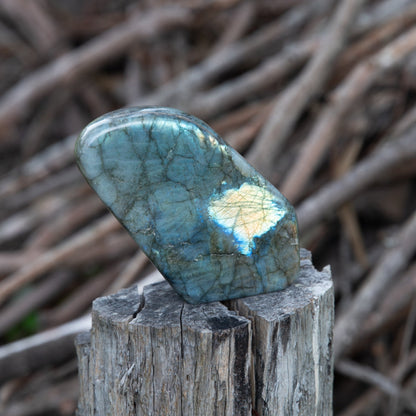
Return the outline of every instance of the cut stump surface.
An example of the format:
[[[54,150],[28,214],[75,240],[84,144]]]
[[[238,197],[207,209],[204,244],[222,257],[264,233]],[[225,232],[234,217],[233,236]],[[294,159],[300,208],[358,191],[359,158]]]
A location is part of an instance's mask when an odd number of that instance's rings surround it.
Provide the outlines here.
[[[81,390],[78,411],[78,416],[129,415],[157,416],[162,415],[200,416],[217,415],[231,416],[244,415],[332,415],[332,373],[333,289],[329,267],[318,273],[312,265],[310,255],[305,249],[301,251],[301,269],[297,282],[283,291],[221,303],[217,302],[195,305],[184,302],[165,281],[145,287],[143,295],[139,295],[135,287],[123,290],[114,295],[97,299],[93,305],[91,334],[79,334],[77,341]]]

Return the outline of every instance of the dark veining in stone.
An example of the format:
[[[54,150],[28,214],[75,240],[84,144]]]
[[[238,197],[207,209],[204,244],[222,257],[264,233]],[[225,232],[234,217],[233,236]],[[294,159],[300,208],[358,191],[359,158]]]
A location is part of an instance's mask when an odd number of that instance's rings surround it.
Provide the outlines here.
[[[179,294],[187,301],[196,303],[230,299],[270,292],[283,289],[294,280],[299,268],[299,252],[297,224],[294,209],[282,195],[235,151],[230,147],[204,122],[180,111],[168,108],[150,107],[124,109],[107,114],[88,125],[81,134],[76,145],[76,156],[79,167],[90,185]]]

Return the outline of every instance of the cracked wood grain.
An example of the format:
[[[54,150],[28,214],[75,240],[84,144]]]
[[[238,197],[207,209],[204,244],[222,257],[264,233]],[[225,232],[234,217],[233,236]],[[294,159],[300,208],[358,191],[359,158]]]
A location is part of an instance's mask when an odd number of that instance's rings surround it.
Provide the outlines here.
[[[194,306],[183,301],[165,281],[145,287],[143,295],[139,295],[135,287],[123,290],[117,294],[97,299],[93,306],[91,335],[81,334],[77,339],[81,393],[78,410],[78,416],[107,415],[136,415],[227,416],[274,415],[332,415],[332,355],[333,291],[329,268],[319,272],[313,268],[309,252],[302,250],[301,272],[296,283],[283,291],[223,303],[216,302]]]

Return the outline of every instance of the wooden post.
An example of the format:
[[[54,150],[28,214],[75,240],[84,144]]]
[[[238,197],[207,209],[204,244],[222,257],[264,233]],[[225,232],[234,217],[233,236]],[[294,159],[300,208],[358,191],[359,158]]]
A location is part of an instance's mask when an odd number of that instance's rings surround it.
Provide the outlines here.
[[[301,271],[297,282],[284,291],[221,303],[217,302],[200,305],[188,305],[164,282],[148,286],[140,297],[135,288],[125,289],[114,295],[97,299],[93,305],[91,334],[81,334],[76,341],[79,364],[81,391],[78,416],[113,415],[126,416],[135,415],[152,416],[169,415],[194,416],[225,415],[229,416],[272,415],[332,415],[332,372],[333,289],[329,268],[319,272],[314,269],[308,251],[302,250]]]

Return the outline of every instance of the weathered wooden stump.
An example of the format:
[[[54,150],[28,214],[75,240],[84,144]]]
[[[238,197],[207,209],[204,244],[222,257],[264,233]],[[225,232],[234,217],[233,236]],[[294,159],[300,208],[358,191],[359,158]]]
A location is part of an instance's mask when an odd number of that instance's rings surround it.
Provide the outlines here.
[[[265,415],[317,415],[324,416],[332,414],[332,372],[333,289],[329,268],[319,272],[313,268],[309,253],[302,249],[301,272],[296,283],[284,291],[221,303],[217,302],[200,305],[188,305],[164,282],[148,286],[140,296],[135,288],[125,289],[114,295],[97,299],[93,305],[91,334],[81,334],[77,339],[81,388],[78,412],[79,416],[108,415],[128,416],[133,415],[154,416]]]

